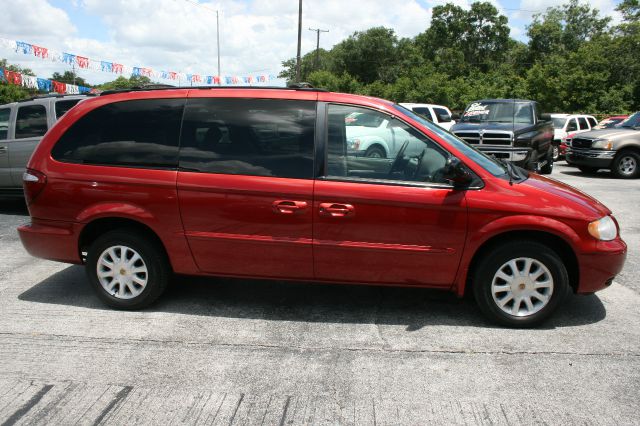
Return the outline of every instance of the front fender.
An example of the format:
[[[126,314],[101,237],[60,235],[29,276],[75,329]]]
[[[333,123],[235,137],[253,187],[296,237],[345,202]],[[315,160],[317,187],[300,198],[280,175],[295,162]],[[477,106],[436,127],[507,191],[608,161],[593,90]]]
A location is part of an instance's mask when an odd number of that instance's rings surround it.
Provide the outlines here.
[[[552,218],[535,215],[512,215],[498,218],[490,221],[482,226],[468,238],[462,260],[461,265],[455,284],[456,292],[459,296],[463,296],[470,266],[474,258],[482,246],[490,240],[510,232],[529,231],[546,233],[560,238],[568,244],[574,252],[577,252],[581,239],[574,229],[562,222]]]

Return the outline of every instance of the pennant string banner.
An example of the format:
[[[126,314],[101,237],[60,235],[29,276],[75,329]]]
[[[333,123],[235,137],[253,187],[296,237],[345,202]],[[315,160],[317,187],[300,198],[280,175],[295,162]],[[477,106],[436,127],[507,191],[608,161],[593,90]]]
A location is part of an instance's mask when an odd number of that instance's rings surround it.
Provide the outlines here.
[[[29,89],[38,90],[48,92],[53,91],[62,94],[76,94],[97,93],[98,90],[86,87],[74,85],[31,76],[24,75],[20,73],[0,68],[0,82],[6,82],[15,85],[20,85]]]
[[[266,74],[242,76],[225,76],[194,74],[188,74],[164,70],[158,71],[144,67],[131,67],[109,61],[97,60],[65,52],[60,52],[43,47],[30,44],[26,42],[0,38],[0,47],[10,49],[16,52],[55,62],[60,62],[72,66],[76,66],[82,69],[89,69],[114,74],[127,74],[133,76],[145,76],[151,78],[179,81],[184,80],[191,83],[197,83],[211,85],[218,85],[223,83],[227,85],[266,83],[278,77]]]

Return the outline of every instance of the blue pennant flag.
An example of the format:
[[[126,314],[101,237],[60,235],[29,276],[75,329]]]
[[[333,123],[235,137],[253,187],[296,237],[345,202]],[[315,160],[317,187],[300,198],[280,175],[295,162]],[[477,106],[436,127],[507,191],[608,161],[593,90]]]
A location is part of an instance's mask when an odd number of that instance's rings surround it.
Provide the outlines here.
[[[28,43],[20,41],[16,41],[16,52],[26,54],[31,54],[32,52],[32,45]]]
[[[71,54],[63,52],[62,57],[62,62],[67,64],[72,65],[76,62],[76,55]]]
[[[50,80],[39,78],[37,78],[37,81],[38,89],[42,91],[50,92],[52,89],[52,83]]]
[[[106,72],[112,72],[113,68],[113,66],[112,62],[102,61],[101,62],[101,71]]]
[[[0,82],[6,82],[6,80],[4,74],[4,69],[0,68]]]

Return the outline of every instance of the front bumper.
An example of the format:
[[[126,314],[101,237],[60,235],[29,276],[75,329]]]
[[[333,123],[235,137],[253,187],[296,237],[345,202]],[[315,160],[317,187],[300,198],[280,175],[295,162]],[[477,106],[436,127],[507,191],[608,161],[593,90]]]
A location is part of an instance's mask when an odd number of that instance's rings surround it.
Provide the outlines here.
[[[566,159],[567,163],[571,165],[604,168],[609,168],[617,151],[590,149],[582,149],[569,147],[567,148]]]
[[[61,262],[79,264],[82,262],[78,248],[78,240],[81,224],[33,219],[31,223],[23,225],[18,228],[18,232],[23,245],[30,255],[37,257]]]
[[[598,241],[596,244],[596,252],[578,254],[579,270],[579,283],[575,293],[584,294],[589,294],[607,288],[612,282],[616,275],[620,273],[623,268],[627,253],[627,246],[623,240],[619,237],[611,241]]]
[[[475,145],[476,148],[485,153],[493,156],[499,159],[503,159],[514,163],[517,165],[523,165],[529,162],[532,149],[531,148],[511,147],[502,147],[482,145]]]

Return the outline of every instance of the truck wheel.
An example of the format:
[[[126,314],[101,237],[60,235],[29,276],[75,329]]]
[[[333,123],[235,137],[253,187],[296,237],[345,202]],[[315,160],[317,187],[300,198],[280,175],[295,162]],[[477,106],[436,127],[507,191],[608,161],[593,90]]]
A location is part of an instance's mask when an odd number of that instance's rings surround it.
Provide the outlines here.
[[[473,287],[475,299],[483,313],[499,324],[512,327],[532,327],[542,322],[553,313],[568,291],[568,273],[559,256],[547,246],[533,241],[504,244],[491,251],[481,262],[474,275]]]
[[[378,146],[372,146],[366,150],[365,155],[366,157],[375,158],[386,158],[386,154],[383,148],[382,148]]]
[[[560,156],[560,153],[559,144],[554,143],[553,146],[553,153],[552,157],[554,162],[559,160]]]
[[[621,151],[614,159],[612,167],[612,171],[615,176],[628,179],[640,176],[640,156],[638,153],[631,151]]]
[[[545,157],[546,160],[546,164],[540,168],[540,173],[543,174],[551,174],[553,171],[554,158],[553,157],[553,148],[557,148],[555,146],[551,149],[550,149]]]
[[[144,308],[151,304],[163,293],[170,279],[171,271],[168,260],[164,252],[154,244],[134,231],[122,229],[108,232],[97,238],[88,250],[86,269],[90,281],[99,298],[106,304],[114,308],[126,310],[135,310]]]

